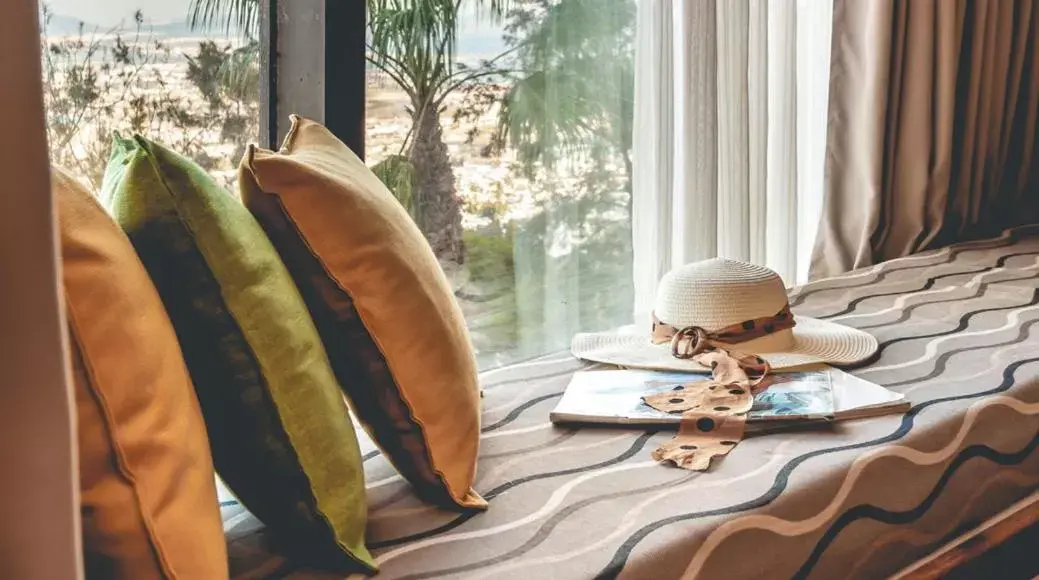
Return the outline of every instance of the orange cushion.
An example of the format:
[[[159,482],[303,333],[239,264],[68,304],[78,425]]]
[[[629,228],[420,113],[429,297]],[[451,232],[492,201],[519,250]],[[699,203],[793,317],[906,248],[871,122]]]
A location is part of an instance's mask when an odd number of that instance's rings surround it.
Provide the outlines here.
[[[59,169],[52,171],[53,190],[58,209],[64,287],[71,342],[77,415],[83,542],[88,577],[111,579],[227,579],[228,564],[211,457],[201,413],[172,327],[154,287],[126,236],[88,191]]]
[[[351,400],[359,418],[389,458],[423,498],[439,503],[467,508],[483,508],[487,504],[471,488],[475,473],[480,430],[479,393],[475,360],[464,319],[432,250],[406,211],[360,159],[320,124],[293,116],[293,125],[279,153],[250,148],[238,174],[242,197],[283,258],[315,320],[339,382]]]

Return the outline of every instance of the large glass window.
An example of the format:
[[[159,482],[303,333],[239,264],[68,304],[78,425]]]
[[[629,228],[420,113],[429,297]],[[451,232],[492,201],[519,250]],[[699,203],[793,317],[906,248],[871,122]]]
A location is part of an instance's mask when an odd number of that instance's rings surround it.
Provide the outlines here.
[[[629,322],[632,314],[631,161],[635,0],[368,0],[365,158],[412,215],[444,267],[468,323],[482,369],[565,348],[574,332],[605,329]],[[144,133],[191,157],[230,187],[244,146],[257,140],[259,125],[259,0],[49,0],[42,15],[45,90],[52,159],[99,187],[113,131]],[[336,100],[326,98],[325,107],[336,107]]]
[[[96,189],[100,186],[114,130],[127,135],[141,133],[191,157],[229,187],[233,184],[239,159],[248,143],[255,142],[258,134],[258,84],[259,72],[255,40],[234,25],[202,27],[192,23],[191,0],[51,0],[41,5],[41,44],[48,137],[52,162],[73,172]]]
[[[471,0],[369,0],[366,159],[408,209],[425,234],[451,280],[470,329],[481,367],[485,368],[567,347],[575,331],[607,329],[632,320],[631,198],[631,154],[635,4],[633,0],[513,0],[500,10],[495,2]]]

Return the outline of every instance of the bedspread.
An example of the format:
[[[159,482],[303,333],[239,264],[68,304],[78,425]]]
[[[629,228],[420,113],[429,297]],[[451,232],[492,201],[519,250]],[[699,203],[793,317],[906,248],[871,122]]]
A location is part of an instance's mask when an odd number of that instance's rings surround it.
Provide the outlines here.
[[[575,370],[606,367],[582,363],[561,352],[486,373],[480,467],[476,488],[491,502],[489,512],[457,514],[423,505],[365,437],[364,446],[370,513],[369,542],[386,578],[755,578],[869,578],[893,573],[963,529],[994,514],[1039,487],[1039,236],[1039,228],[1020,228],[997,238],[907,257],[791,290],[790,301],[795,313],[829,319],[872,332],[881,341],[878,359],[852,373],[905,394],[913,405],[908,413],[839,423],[833,429],[751,436],[707,474],[658,465],[648,454],[673,433],[613,428],[560,428],[547,418]],[[229,499],[224,508],[234,578],[337,578],[299,568],[272,553],[256,520]]]

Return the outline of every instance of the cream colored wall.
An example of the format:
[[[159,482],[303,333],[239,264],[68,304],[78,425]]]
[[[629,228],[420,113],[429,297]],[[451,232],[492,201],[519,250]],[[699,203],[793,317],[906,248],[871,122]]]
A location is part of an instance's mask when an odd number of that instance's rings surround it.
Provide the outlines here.
[[[5,26],[0,38],[0,580],[74,580],[82,576],[80,559],[72,398],[65,364],[66,340],[59,298],[58,268],[53,209],[49,191],[47,150],[42,99],[36,0],[0,0],[0,20]]]

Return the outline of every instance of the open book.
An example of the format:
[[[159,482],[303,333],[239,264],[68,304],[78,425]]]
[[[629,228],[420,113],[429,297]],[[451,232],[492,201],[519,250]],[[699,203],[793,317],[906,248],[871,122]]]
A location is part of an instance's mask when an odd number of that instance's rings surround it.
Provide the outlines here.
[[[903,412],[910,407],[904,396],[834,368],[818,365],[793,372],[775,373],[769,376],[769,387],[755,396],[754,406],[748,414],[748,429],[776,427],[778,422],[797,424],[824,422]],[[583,371],[575,373],[560,402],[550,415],[551,422],[558,423],[664,425],[678,426],[681,417],[656,410],[642,402],[642,396],[671,390],[676,386],[706,380],[705,375],[637,370],[606,370],[602,371]]]

